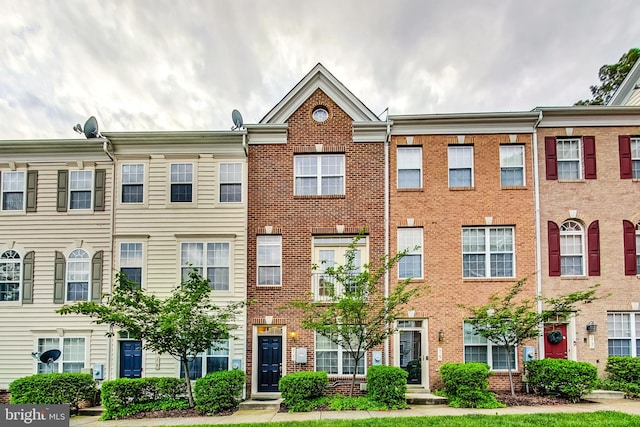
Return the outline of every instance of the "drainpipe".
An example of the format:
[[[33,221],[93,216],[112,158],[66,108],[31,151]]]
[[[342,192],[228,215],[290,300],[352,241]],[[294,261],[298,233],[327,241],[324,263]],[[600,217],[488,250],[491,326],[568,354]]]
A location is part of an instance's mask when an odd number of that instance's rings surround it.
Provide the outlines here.
[[[384,145],[384,225],[384,231],[385,235],[384,240],[384,255],[389,255],[389,207],[390,203],[389,198],[389,152],[391,125],[389,118],[389,112],[387,107],[386,122],[386,131]],[[390,360],[389,353],[389,338],[387,337],[384,344],[385,360],[385,365],[389,365]],[[389,273],[386,269],[384,280],[384,293],[386,299],[389,295]]]
[[[537,309],[538,313],[542,313],[542,276],[541,253],[541,230],[540,207],[539,176],[538,149],[538,139],[537,130],[539,125],[543,118],[543,112],[539,110],[539,116],[533,128],[533,154],[534,192],[535,214],[535,232],[536,250],[535,254],[536,276],[536,287]],[[544,355],[544,341],[541,334],[538,338],[538,358]]]
[[[109,153],[108,148],[110,141],[106,138],[103,142],[103,150],[107,156],[111,159],[112,163],[111,196],[110,219],[110,234],[109,238],[110,256],[110,267],[108,268],[107,279],[110,286],[113,286],[112,274],[113,266],[113,262],[115,250],[114,246],[115,220],[114,214],[115,210],[115,184],[117,171],[116,170],[117,166],[113,155]],[[107,341],[107,349],[106,372],[105,379],[115,378],[116,375],[112,376],[113,371],[112,366],[112,334],[113,330],[110,326]]]

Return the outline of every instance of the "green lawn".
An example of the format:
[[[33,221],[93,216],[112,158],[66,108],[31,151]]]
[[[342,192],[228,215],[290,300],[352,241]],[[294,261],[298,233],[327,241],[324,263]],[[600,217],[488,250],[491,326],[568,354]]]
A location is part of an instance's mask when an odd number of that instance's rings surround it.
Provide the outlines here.
[[[255,427],[360,427],[386,427],[391,426],[414,427],[439,427],[443,426],[464,427],[516,427],[520,426],[527,427],[579,427],[608,426],[615,427],[640,426],[640,416],[632,415],[616,412],[601,411],[592,413],[546,414],[511,415],[477,415],[455,416],[406,417],[386,418],[370,418],[358,420],[327,420],[296,422],[279,422],[236,424],[218,424],[214,426]],[[200,425],[186,427],[208,427]]]

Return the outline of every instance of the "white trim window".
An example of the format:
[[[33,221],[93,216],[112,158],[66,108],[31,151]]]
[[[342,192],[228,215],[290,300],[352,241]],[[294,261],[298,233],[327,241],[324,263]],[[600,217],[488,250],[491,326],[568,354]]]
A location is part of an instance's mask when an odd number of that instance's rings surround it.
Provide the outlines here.
[[[632,179],[640,179],[640,137],[633,137],[630,142],[631,144],[632,173]]]
[[[282,286],[282,236],[278,235],[261,235],[257,237],[257,274],[258,286]]]
[[[19,253],[14,250],[5,250],[0,256],[0,302],[19,301],[20,299],[20,292],[22,280],[22,260]]]
[[[93,195],[93,170],[71,170],[69,173],[69,209],[74,210],[85,210],[92,209]]]
[[[472,188],[474,184],[473,175],[473,159],[474,155],[473,146],[467,145],[465,146],[448,146],[448,153],[449,185],[449,188]]]
[[[120,271],[126,275],[127,279],[135,283],[140,286],[142,285],[143,261],[143,250],[142,243],[138,242],[122,242],[120,245]]]
[[[607,313],[607,320],[608,346],[608,356],[629,356],[636,357],[640,356],[640,313],[630,312],[623,312],[621,313]]]
[[[206,270],[206,277],[210,282],[210,287],[215,291],[230,291],[230,242],[186,242],[181,244],[181,264],[182,279],[186,281],[192,268],[196,268],[200,275]]]
[[[558,180],[573,180],[582,179],[582,142],[581,138],[558,138],[557,143]]]
[[[560,246],[561,276],[581,276],[585,275],[584,264],[584,254],[585,250],[584,245],[584,229],[581,224],[576,221],[568,220],[561,224],[560,229]]]
[[[404,146],[397,148],[397,189],[418,188],[422,188],[422,146]]]
[[[41,354],[49,350],[56,349],[61,351],[61,355],[59,359],[49,364],[37,361],[37,373],[79,373],[86,364],[86,340],[82,337],[50,337],[46,338],[38,338],[37,351]]]
[[[464,363],[475,362],[485,363],[489,365],[493,371],[504,371],[508,370],[508,354],[507,350],[503,347],[495,344],[483,337],[474,333],[472,324],[464,321]],[[517,351],[513,351],[510,356],[511,360],[509,362],[512,370],[517,370],[517,364],[515,355]]]
[[[524,186],[525,179],[524,158],[524,146],[520,145],[500,145],[500,160],[501,186],[506,187]]]
[[[336,283],[334,277],[325,273],[328,268],[345,264],[350,245],[353,243],[353,236],[318,236],[313,238],[313,263],[317,268],[312,273],[312,289],[314,297],[316,301],[333,301],[343,295],[345,291],[350,292],[354,292],[358,290],[354,288],[348,289],[343,289],[344,283]],[[355,276],[360,273],[362,265],[368,261],[367,246],[367,238],[361,238],[356,244],[354,249],[352,262],[354,268],[351,273]],[[346,285],[348,286],[356,284],[352,283]]]
[[[515,277],[514,227],[463,227],[462,232],[463,278],[480,278]]]
[[[318,333],[315,333],[315,372],[326,371],[328,375],[353,375],[355,367],[354,360],[346,350],[334,343],[328,338]],[[365,375],[365,361],[366,357],[362,357],[359,362],[357,368],[356,375]]]
[[[24,171],[3,171],[1,178],[1,191],[2,195],[1,199],[3,211],[23,211],[25,208],[26,174]]]
[[[194,358],[188,362],[190,374],[190,379],[193,380],[203,377],[210,373],[229,370],[229,339],[223,339],[225,340],[216,341],[205,353],[200,353]],[[185,374],[183,366],[181,362],[180,367],[180,378],[184,378]]]
[[[407,254],[398,261],[398,279],[405,279],[410,278],[419,279],[423,278],[423,228],[399,228],[397,232],[398,246],[398,253],[407,250]]]
[[[334,154],[312,155],[294,155],[294,195],[345,195],[345,158],[344,154]]]
[[[219,201],[222,203],[237,203],[242,202],[242,163],[220,163],[219,182]]]
[[[139,204],[144,202],[144,164],[122,164],[122,189],[121,202],[128,204]]]
[[[193,201],[193,163],[172,163],[170,166],[170,201],[173,203],[189,203]]]
[[[88,253],[82,249],[74,249],[69,255],[67,259],[66,278],[66,301],[89,301],[90,297],[90,283],[91,259]]]

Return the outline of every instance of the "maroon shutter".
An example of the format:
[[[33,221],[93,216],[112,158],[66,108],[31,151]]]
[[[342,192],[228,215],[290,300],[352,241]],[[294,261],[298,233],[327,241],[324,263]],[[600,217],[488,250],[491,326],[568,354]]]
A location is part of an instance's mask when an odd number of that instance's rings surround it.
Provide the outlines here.
[[[548,221],[548,237],[549,259],[549,276],[561,276],[560,248],[560,231],[558,225],[552,221]]]
[[[619,141],[619,149],[620,171],[620,179],[632,179],[632,168],[631,145],[631,140],[630,136],[625,136],[621,135],[618,137]]]
[[[600,259],[599,236],[599,221],[595,220],[589,225],[587,234],[588,240],[588,272],[589,276],[600,276]]]
[[[637,275],[636,252],[636,233],[634,224],[627,220],[623,220],[623,231],[624,253],[624,257],[625,275]]]
[[[596,179],[596,157],[595,136],[584,136],[582,139],[583,143],[584,163],[585,179]]]
[[[546,167],[546,180],[558,180],[557,155],[557,151],[556,138],[548,136],[545,139],[545,145]]]

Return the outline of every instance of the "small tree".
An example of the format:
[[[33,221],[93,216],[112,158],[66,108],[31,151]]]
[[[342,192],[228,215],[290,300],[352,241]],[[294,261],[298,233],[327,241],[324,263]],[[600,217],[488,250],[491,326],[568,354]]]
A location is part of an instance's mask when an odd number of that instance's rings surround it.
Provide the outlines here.
[[[527,340],[537,338],[540,334],[543,323],[554,318],[565,317],[572,313],[578,312],[575,306],[578,302],[589,303],[597,299],[595,295],[596,289],[599,285],[592,286],[586,291],[577,292],[553,298],[540,298],[547,308],[538,313],[537,307],[538,298],[517,299],[526,283],[526,278],[517,281],[505,296],[495,294],[491,296],[488,303],[477,307],[461,306],[469,310],[472,317],[467,320],[472,326],[475,333],[485,338],[498,346],[504,348],[507,353],[507,367],[510,383],[511,394],[515,395],[512,373],[511,358],[515,353],[515,348]]]
[[[202,277],[196,269],[192,269],[187,280],[174,289],[168,298],[161,299],[139,288],[137,284],[128,280],[124,274],[119,274],[112,294],[104,296],[104,305],[86,301],[64,306],[56,311],[63,315],[72,313],[86,315],[95,319],[96,324],[106,324],[111,327],[107,335],[113,335],[112,328],[117,327],[142,340],[144,348],[160,354],[168,353],[180,362],[184,369],[190,408],[195,405],[190,381],[189,362],[199,353],[206,351],[219,340],[228,338],[230,330],[234,328],[232,321],[246,303],[242,302],[219,307],[212,300],[209,280]]]
[[[613,64],[605,64],[599,69],[598,76],[602,84],[589,86],[593,97],[590,99],[577,101],[574,105],[600,105],[607,104],[616,91],[622,83],[633,66],[640,57],[640,48],[631,48],[629,51],[623,54],[617,63]]]
[[[328,301],[316,302],[312,294],[309,300],[296,300],[287,306],[303,310],[302,327],[316,332],[342,348],[354,362],[352,379],[349,396],[353,396],[358,364],[370,350],[378,346],[395,331],[393,324],[401,314],[401,309],[417,292],[417,288],[409,288],[410,278],[405,279],[396,285],[389,295],[385,296],[381,289],[381,283],[385,274],[408,252],[405,250],[392,257],[385,255],[380,261],[380,266],[374,269],[371,263],[366,263],[361,267],[356,265],[357,243],[363,237],[361,233],[350,244],[345,256],[345,264],[326,267],[323,272],[324,279],[330,284],[329,289]],[[317,270],[319,266],[314,264],[313,269]]]

